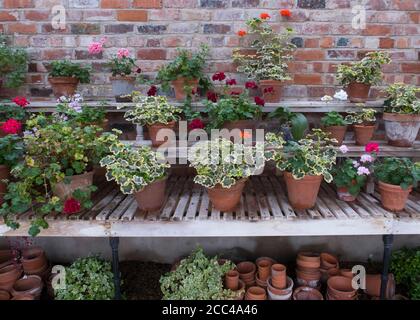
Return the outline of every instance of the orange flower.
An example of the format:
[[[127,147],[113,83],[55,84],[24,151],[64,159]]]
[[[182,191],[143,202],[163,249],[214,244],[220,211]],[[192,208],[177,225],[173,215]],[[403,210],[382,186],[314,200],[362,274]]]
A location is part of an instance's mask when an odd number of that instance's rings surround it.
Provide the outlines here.
[[[244,131],[241,131],[240,137],[243,139],[247,139],[252,138],[252,134],[248,132]]]
[[[267,19],[271,18],[271,16],[267,13],[261,13],[260,16],[260,18],[264,20]]]
[[[246,31],[241,29],[242,30],[239,30],[237,34],[238,34],[238,36],[242,37],[246,35],[248,33]]]
[[[280,10],[280,12],[281,16],[286,17],[291,17],[291,11],[287,9],[282,9],[284,10]]]

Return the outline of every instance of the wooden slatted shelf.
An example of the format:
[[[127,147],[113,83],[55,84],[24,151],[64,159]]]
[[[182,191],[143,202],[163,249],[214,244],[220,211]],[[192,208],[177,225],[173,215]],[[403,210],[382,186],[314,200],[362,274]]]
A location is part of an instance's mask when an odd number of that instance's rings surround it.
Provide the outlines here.
[[[94,205],[92,209],[73,216],[67,216],[63,214],[50,214],[47,218],[50,227],[42,232],[40,236],[102,237],[107,236],[130,237],[175,237],[258,236],[296,236],[341,235],[418,234],[420,229],[420,193],[414,192],[411,196],[404,211],[396,214],[389,212],[381,207],[378,192],[371,195],[362,192],[355,203],[348,203],[338,200],[332,186],[323,183],[315,208],[309,210],[297,211],[293,210],[288,202],[282,178],[275,176],[258,176],[250,179],[243,194],[240,205],[235,212],[221,212],[213,208],[204,189],[194,183],[192,177],[184,177],[172,176],[168,182],[166,202],[159,212],[144,212],[139,210],[134,197],[121,194],[117,186],[109,183],[103,183],[93,198]],[[22,227],[14,232],[0,223],[0,236],[25,236],[32,216],[28,211],[17,218]]]

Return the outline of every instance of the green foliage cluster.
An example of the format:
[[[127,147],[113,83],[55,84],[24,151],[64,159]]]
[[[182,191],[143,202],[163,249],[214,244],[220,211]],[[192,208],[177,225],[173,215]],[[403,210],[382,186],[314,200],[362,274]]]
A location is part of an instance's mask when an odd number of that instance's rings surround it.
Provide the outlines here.
[[[393,252],[391,261],[390,270],[394,274],[397,284],[400,284],[404,286],[408,289],[409,297],[414,300],[420,300],[420,248],[403,248],[403,249]]]
[[[70,77],[77,78],[81,83],[85,84],[90,82],[90,75],[91,67],[84,67],[79,64],[72,62],[68,60],[63,60],[61,61],[53,61],[51,64],[51,69],[49,75],[51,77]]]

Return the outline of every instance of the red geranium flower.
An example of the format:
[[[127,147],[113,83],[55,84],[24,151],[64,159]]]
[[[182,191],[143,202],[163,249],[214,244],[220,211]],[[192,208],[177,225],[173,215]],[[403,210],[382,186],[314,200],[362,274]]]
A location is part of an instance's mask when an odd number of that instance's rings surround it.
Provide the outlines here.
[[[280,10],[281,17],[282,16],[287,17],[291,17],[291,11],[287,9],[284,9]]]
[[[64,204],[64,208],[63,212],[66,214],[70,215],[78,212],[81,210],[81,206],[80,202],[73,198],[70,198],[66,200]]]
[[[17,134],[21,131],[22,125],[18,120],[12,119],[8,119],[6,122],[5,121],[1,127],[1,129],[2,131],[7,134]]]
[[[269,88],[264,89],[264,93],[273,93],[274,92],[274,88],[273,87],[269,87]]]
[[[255,103],[260,106],[265,106],[265,100],[259,97],[255,97]]]
[[[257,84],[253,81],[249,81],[245,83],[245,87],[248,89],[256,89],[258,88]]]
[[[234,79],[230,79],[226,81],[226,84],[230,86],[236,85],[237,83],[238,82]]]
[[[189,125],[189,129],[191,130],[198,129],[204,129],[205,127],[205,126],[201,119],[197,118],[193,120],[192,120]]]
[[[147,94],[149,96],[156,96],[157,92],[157,87],[153,85],[152,85],[148,91]]]
[[[378,153],[380,151],[379,146],[377,143],[368,143],[365,148],[365,151],[369,153],[374,153],[372,152]]]
[[[230,94],[230,95],[235,96],[241,95],[240,94],[240,92],[234,91],[233,90]]]
[[[12,101],[17,105],[23,108],[30,104],[28,100],[27,101],[26,97],[18,96],[19,97],[15,97]]]
[[[218,72],[214,74],[212,78],[213,81],[222,81],[226,79],[226,76],[224,72]]]
[[[208,100],[213,102],[217,102],[218,97],[216,93],[212,91],[209,91],[207,94],[207,98]]]
[[[267,19],[271,18],[271,16],[267,13],[261,13],[260,16],[260,18],[264,20]]]
[[[246,35],[248,33],[246,31],[241,29],[242,30],[240,30],[237,32],[238,36],[242,37]]]

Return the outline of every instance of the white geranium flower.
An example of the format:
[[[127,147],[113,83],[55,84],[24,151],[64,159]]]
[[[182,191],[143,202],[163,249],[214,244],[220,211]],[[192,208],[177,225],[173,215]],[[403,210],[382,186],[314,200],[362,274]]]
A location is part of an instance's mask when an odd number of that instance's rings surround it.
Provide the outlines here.
[[[326,95],[320,99],[322,100],[320,101],[327,102],[333,101],[333,98],[331,96],[327,95]]]
[[[349,150],[349,148],[345,145],[343,145],[339,147],[339,150],[344,154],[346,154]]]
[[[343,90],[341,90],[335,93],[334,98],[338,100],[345,101],[348,99],[348,94]]]

